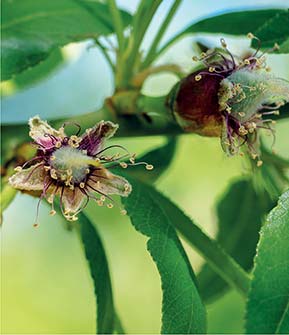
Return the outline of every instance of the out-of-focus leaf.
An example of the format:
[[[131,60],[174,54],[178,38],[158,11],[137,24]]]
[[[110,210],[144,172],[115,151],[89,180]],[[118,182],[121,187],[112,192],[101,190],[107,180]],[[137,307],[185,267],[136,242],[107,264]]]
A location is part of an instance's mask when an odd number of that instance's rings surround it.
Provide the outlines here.
[[[126,209],[136,230],[149,237],[147,245],[149,251],[156,264],[161,277],[163,294],[162,315],[162,334],[204,333],[206,328],[206,313],[197,290],[193,271],[184,250],[170,221],[172,218],[169,217],[160,205],[156,195],[157,191],[150,186],[128,177],[133,187],[132,193],[128,198],[124,198],[123,202]]]
[[[154,166],[153,171],[148,171],[142,166],[135,166],[127,171],[129,175],[133,176],[133,177],[149,183],[153,183],[167,170],[171,163],[173,159],[177,144],[177,139],[174,137],[168,139],[168,140],[164,145],[153,150],[149,152],[138,158],[136,162],[140,161],[141,162],[145,162]]]
[[[34,67],[30,68],[25,71],[15,75],[13,78],[13,83],[17,90],[22,90],[36,84],[50,75],[58,69],[63,64],[64,60],[61,50],[57,48],[53,51],[51,53],[46,59]]]
[[[219,231],[216,239],[224,249],[230,255],[246,270],[250,270],[253,265],[253,260],[259,235],[259,231],[265,214],[272,208],[273,204],[267,194],[257,194],[251,180],[242,180],[234,183],[219,203],[217,207],[218,220],[219,224]],[[229,289],[228,284],[218,275],[213,270],[208,264],[205,264],[198,275],[199,287],[203,301],[210,302]]]
[[[286,10],[278,9],[267,9],[265,10],[250,10],[226,13],[203,19],[191,25],[176,35],[163,46],[160,52],[163,52],[166,48],[172,44],[177,40],[182,37],[189,34],[198,33],[219,33],[233,35],[244,35],[250,32],[254,33],[268,21],[275,17],[277,15],[282,13],[286,13]]]
[[[14,74],[19,73],[28,68],[36,65],[47,57],[53,49],[57,48],[69,43],[97,37],[113,33],[114,29],[108,6],[97,1],[81,0],[59,0],[55,1],[37,0],[2,0],[2,24],[1,28],[2,36],[2,80],[9,80]],[[122,10],[122,16],[126,26],[131,20],[131,15]]]
[[[260,39],[262,44],[262,48],[272,48],[276,42],[280,48],[278,51],[280,53],[289,53],[289,10],[280,13],[276,15],[266,22],[254,32],[256,36]],[[257,45],[256,41],[253,40],[253,46],[256,47]]]
[[[4,210],[8,207],[15,197],[17,193],[17,190],[12,187],[6,182],[4,184],[1,179],[1,184],[0,203],[0,224],[2,224],[2,217]]]
[[[277,206],[270,213],[265,224],[261,230],[256,256],[254,262],[253,276],[247,304],[246,323],[246,330],[248,334],[271,334],[275,333],[280,334],[284,334],[289,333],[289,236],[289,191],[286,191],[280,198]]]
[[[114,330],[116,317],[115,312],[111,282],[108,263],[103,245],[99,235],[95,227],[86,215],[80,212],[79,217],[80,233],[84,248],[86,257],[89,264],[90,271],[93,281],[97,304],[97,334],[112,334]]]

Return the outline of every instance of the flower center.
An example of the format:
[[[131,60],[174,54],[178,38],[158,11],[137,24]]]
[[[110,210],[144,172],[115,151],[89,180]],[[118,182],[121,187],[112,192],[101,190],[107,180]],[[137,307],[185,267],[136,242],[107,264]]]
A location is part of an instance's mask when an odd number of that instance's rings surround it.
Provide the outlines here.
[[[84,180],[84,179],[89,172],[89,166],[90,158],[84,153],[80,150],[69,146],[63,146],[55,151],[51,157],[50,162],[51,168],[51,174],[52,178],[61,180],[69,184],[79,183]]]

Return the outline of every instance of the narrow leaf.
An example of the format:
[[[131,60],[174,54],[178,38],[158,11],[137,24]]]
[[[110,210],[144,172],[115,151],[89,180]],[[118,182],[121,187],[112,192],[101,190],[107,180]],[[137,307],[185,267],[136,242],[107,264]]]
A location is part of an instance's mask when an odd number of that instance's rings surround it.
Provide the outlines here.
[[[1,28],[2,36],[2,80],[7,80],[11,78],[13,74],[19,73],[28,68],[37,64],[48,57],[49,53],[55,48],[60,47],[66,44],[113,33],[114,29],[110,17],[108,6],[97,1],[81,0],[59,0],[55,1],[37,0],[14,0],[16,1],[2,0],[2,24]],[[127,25],[130,20],[130,16],[127,12],[121,12]]]
[[[195,333],[204,333],[206,326],[206,313],[197,290],[195,280],[194,274],[184,250],[170,221],[171,219],[159,204],[156,194],[157,192],[150,186],[144,184],[131,178],[128,178],[133,187],[133,191],[129,198],[122,200],[136,230],[149,237],[147,245],[149,251],[156,264],[161,277],[163,294],[162,313],[162,328],[161,333],[166,334]]]
[[[272,48],[276,42],[280,48],[278,51],[280,53],[289,53],[289,10],[279,13],[266,22],[255,31],[255,35],[260,39],[262,44],[262,48]],[[253,47],[257,45],[256,43],[253,43]]]
[[[234,183],[218,204],[217,209],[219,231],[217,235],[217,240],[227,253],[231,255],[245,270],[250,270],[253,265],[253,260],[259,235],[259,232],[264,216],[273,205],[268,196],[264,194],[262,197],[256,193],[251,180],[242,180]],[[207,264],[205,264],[198,276],[199,286],[202,297],[206,302],[209,302],[225,292],[229,287],[227,283]]]
[[[281,333],[289,333],[289,315],[288,311],[289,303],[289,191],[286,191],[280,198],[277,206],[270,213],[264,226],[261,231],[256,255],[252,281],[247,304],[246,327],[247,333],[251,334],[262,333],[266,334]]]
[[[194,23],[176,35],[163,46],[159,53],[163,52],[168,47],[174,43],[177,40],[189,34],[198,33],[217,33],[233,35],[245,35],[250,32],[254,33],[256,31],[268,21],[275,17],[278,14],[282,13],[286,13],[286,11],[281,9],[267,9],[265,10],[252,10],[232,12],[227,13],[206,18],[195,23]]]
[[[115,313],[109,268],[103,245],[99,235],[95,227],[84,213],[80,213],[79,215],[80,233],[84,248],[86,257],[89,265],[91,275],[93,280],[95,293],[97,301],[97,334],[113,334],[115,318]]]

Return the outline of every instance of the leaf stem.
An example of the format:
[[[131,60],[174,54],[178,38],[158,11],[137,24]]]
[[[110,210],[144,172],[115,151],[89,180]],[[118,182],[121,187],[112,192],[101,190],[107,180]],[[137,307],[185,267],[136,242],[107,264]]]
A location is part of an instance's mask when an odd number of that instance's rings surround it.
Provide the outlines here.
[[[107,0],[107,2],[109,6],[110,12],[112,16],[112,19],[117,37],[118,41],[119,49],[119,53],[121,54],[124,48],[124,36],[123,31],[124,29],[122,20],[120,12],[117,6],[116,5],[115,0]]]
[[[124,55],[124,76],[122,85],[126,87],[129,86],[130,79],[134,75],[137,65],[139,61],[140,51],[139,49],[142,42],[145,34],[150,23],[162,0],[142,0],[139,5],[136,13],[134,17],[132,31],[129,42],[128,47]]]
[[[95,40],[96,45],[97,45],[103,54],[108,63],[111,68],[114,73],[116,68],[115,65],[107,52],[106,48],[105,48],[99,40]]]
[[[150,65],[155,58],[156,54],[156,51],[163,36],[167,29],[167,28],[176,12],[178,8],[182,1],[183,0],[175,0],[175,1],[164,21],[157,34],[146,57],[142,65],[142,68],[145,68]]]

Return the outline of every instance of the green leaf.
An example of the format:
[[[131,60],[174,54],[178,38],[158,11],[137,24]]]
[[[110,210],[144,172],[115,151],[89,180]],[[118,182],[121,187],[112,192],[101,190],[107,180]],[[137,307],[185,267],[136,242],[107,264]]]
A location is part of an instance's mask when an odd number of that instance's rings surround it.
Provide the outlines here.
[[[204,333],[206,328],[206,313],[197,290],[193,271],[191,267],[188,259],[174,228],[171,224],[171,217],[169,217],[160,204],[157,197],[157,191],[150,186],[146,185],[131,178],[128,178],[133,187],[133,192],[129,197],[123,200],[124,205],[136,230],[149,237],[147,244],[148,250],[156,264],[161,277],[163,294],[162,315],[162,334],[199,333]]]
[[[277,15],[281,13],[286,13],[286,10],[276,9],[267,9],[265,10],[249,10],[245,11],[231,12],[207,18],[194,23],[176,35],[163,46],[159,52],[159,54],[161,53],[180,38],[186,35],[196,33],[217,33],[233,35],[244,35],[250,32],[254,33],[256,31],[268,21],[275,17]]]
[[[64,62],[64,59],[60,49],[56,48],[58,49],[53,50],[47,58],[36,66],[28,69],[25,71],[15,75],[13,78],[13,83],[16,87],[17,90],[22,90],[27,88],[36,84],[58,70]]]
[[[84,213],[80,213],[79,216],[80,233],[84,248],[86,257],[89,264],[90,272],[93,280],[96,298],[97,300],[97,334],[109,334],[113,333],[115,320],[115,310],[113,300],[113,296],[108,264],[103,245],[99,235],[95,227]]]
[[[262,44],[262,48],[272,48],[276,42],[280,46],[279,53],[289,53],[289,11],[283,11],[273,17],[267,21],[254,32],[255,34],[260,40]],[[256,47],[257,43],[253,41],[253,46]]]
[[[143,166],[135,166],[131,169],[127,171],[129,175],[133,177],[149,183],[153,183],[166,171],[172,162],[177,145],[177,137],[170,137],[164,145],[157,148],[149,152],[138,158],[137,158],[136,162],[145,162],[154,166],[153,170],[148,172]]]
[[[247,311],[246,331],[251,334],[262,333],[266,334],[281,333],[289,333],[289,230],[289,191],[286,191],[280,198],[277,206],[270,213],[265,224],[261,230],[259,244],[258,242],[257,252],[254,263],[255,263],[251,285],[248,298]]]
[[[259,231],[262,224],[264,215],[272,208],[272,202],[266,194],[257,194],[251,180],[242,180],[234,183],[217,205],[218,224],[219,230],[216,239],[228,254],[229,254],[246,270],[250,270],[253,265],[253,260],[259,236]],[[227,283],[207,264],[205,264],[198,275],[199,287],[203,301],[210,302],[226,291],[229,287]]]
[[[47,57],[52,50],[56,48],[72,42],[82,41],[91,38],[97,38],[101,35],[112,34],[114,30],[109,11],[108,6],[95,1],[83,0],[59,0],[55,1],[37,0],[16,0],[12,1],[6,0],[2,0],[2,25],[1,29],[2,35],[2,80],[9,80],[14,74],[19,73],[28,68],[36,65]],[[127,26],[131,19],[128,13],[122,11],[123,20]]]

